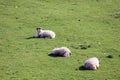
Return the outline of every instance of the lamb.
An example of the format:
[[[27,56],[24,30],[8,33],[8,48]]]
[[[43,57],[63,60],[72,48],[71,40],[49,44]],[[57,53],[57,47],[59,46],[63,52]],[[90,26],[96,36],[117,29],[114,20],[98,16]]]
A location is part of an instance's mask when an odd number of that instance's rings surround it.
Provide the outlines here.
[[[89,59],[85,61],[84,66],[85,69],[91,70],[95,70],[99,68],[99,59],[95,57],[91,57],[93,58],[89,58]]]
[[[52,39],[56,37],[54,36],[56,36],[54,32],[50,30],[43,30],[40,28],[36,28],[37,32],[37,37],[40,38],[48,38]]]
[[[71,53],[71,51],[66,47],[62,47],[60,48],[54,48],[52,52],[52,55],[55,56],[61,56],[66,57],[70,57]]]

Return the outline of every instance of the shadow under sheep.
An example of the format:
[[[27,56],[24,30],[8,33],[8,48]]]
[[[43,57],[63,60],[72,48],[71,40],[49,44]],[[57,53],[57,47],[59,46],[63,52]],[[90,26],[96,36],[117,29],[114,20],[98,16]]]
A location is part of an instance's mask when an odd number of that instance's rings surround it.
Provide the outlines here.
[[[41,37],[32,36],[24,39],[32,39],[39,38]]]
[[[48,54],[48,56],[53,57],[64,57],[61,55],[54,55],[53,53],[49,53],[51,54]]]
[[[81,66],[77,69],[75,70],[77,71],[79,70],[86,71],[91,69],[86,69],[83,65]]]
[[[37,36],[32,36],[24,39],[41,39],[39,38],[43,39],[47,39],[48,38]]]
[[[79,70],[87,70],[83,65],[79,67]]]

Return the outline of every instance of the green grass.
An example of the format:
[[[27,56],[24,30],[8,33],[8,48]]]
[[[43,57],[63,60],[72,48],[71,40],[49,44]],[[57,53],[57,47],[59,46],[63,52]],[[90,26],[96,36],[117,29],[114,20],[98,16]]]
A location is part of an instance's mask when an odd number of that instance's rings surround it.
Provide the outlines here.
[[[0,0],[0,80],[119,80],[120,78],[120,40],[120,0]],[[85,60],[89,58],[95,56],[100,58],[100,67],[97,71],[82,70],[78,70],[80,66],[82,66]],[[44,29],[48,29],[53,30],[56,34],[56,39],[26,39],[36,35],[36,27],[41,27]],[[48,56],[51,52],[53,48],[62,46],[67,46],[72,51],[72,56],[68,58],[62,57],[56,57],[58,58]],[[88,44],[92,46],[86,50],[81,49],[79,45],[86,45]],[[114,55],[112,59],[107,58],[108,54]]]

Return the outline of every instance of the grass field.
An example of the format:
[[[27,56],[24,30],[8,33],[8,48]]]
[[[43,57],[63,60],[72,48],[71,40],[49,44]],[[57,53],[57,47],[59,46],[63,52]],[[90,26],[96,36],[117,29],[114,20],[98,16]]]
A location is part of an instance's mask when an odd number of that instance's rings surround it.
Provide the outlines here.
[[[120,78],[120,21],[120,0],[0,0],[0,80],[119,80]],[[100,68],[94,71],[88,70],[79,70],[79,67],[83,65],[84,61],[89,58],[95,56],[100,59]],[[44,29],[53,30],[56,34],[56,39],[39,39],[34,38],[28,39],[28,38],[36,35],[36,27],[41,27]],[[48,56],[51,52],[53,48],[58,47],[62,47],[60,46],[65,46],[69,48],[72,52],[72,56],[68,58],[62,57],[52,57]],[[80,45],[89,45],[92,47],[85,49],[81,49]],[[113,58],[106,58],[109,54],[113,55]]]

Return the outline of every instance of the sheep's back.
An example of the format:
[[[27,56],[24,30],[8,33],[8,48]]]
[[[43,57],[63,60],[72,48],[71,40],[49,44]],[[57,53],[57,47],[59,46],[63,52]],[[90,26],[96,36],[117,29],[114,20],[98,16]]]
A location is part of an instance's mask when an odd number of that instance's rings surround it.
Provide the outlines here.
[[[42,34],[44,35],[42,36],[46,36],[54,38],[55,37],[55,33],[52,31],[48,30],[44,30]]]
[[[98,58],[94,57],[95,58],[91,58],[85,61],[84,66],[87,68],[91,67],[89,66],[94,66],[99,67],[99,62]]]

